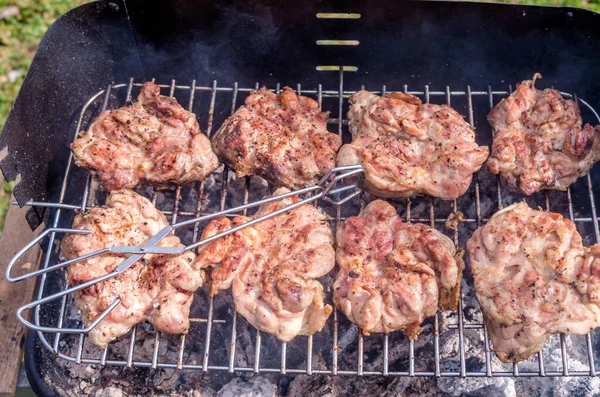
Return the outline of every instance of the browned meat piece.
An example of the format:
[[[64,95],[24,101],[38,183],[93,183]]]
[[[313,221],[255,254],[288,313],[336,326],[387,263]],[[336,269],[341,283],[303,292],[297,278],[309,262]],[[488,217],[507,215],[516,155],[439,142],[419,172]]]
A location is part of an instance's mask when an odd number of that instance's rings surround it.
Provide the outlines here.
[[[600,245],[596,244],[589,249],[583,246],[581,237],[577,232],[574,224],[560,215],[531,209],[524,201],[510,206],[495,214],[486,225],[477,229],[467,245],[477,296],[484,313],[484,317],[495,352],[502,362],[518,362],[541,350],[548,336],[554,333],[586,334],[600,325]]]
[[[341,311],[366,334],[400,330],[411,339],[416,339],[422,330],[420,325],[426,317],[433,316],[438,308],[442,310],[456,310],[464,265],[462,261],[462,250],[457,251],[451,240],[440,232],[425,225],[403,223],[392,206],[383,200],[372,201],[357,217],[351,217],[344,221],[337,233],[337,259],[340,269],[334,284],[334,304]]]
[[[583,127],[579,109],[576,101],[564,99],[559,91],[551,89],[539,90],[534,87],[535,80],[542,75],[536,74],[532,80],[523,81],[511,95],[496,105],[488,115],[488,119],[495,132],[490,159],[487,164],[491,173],[500,174],[507,183],[509,189],[529,195],[544,189],[565,190],[580,177],[586,174],[600,157],[600,126],[593,128],[587,124]]]
[[[136,324],[145,320],[150,321],[156,330],[167,333],[187,333],[189,328],[189,313],[194,293],[203,283],[203,272],[193,267],[195,255],[189,251],[179,256],[165,255],[146,255],[123,273],[113,278],[74,293],[75,302],[82,313],[82,319],[86,327],[118,297],[121,303],[89,333],[90,341],[103,349],[109,342],[126,333]],[[92,208],[89,212],[78,214],[74,219],[73,228],[92,230],[91,234],[67,234],[62,242],[62,253],[68,260],[106,247],[130,245],[142,245],[168,224],[166,218],[145,198],[129,190],[122,190],[111,193],[105,206]],[[70,265],[68,269],[69,286],[74,286],[112,272],[125,259],[126,255],[102,254]],[[171,233],[160,242],[159,246],[181,247],[180,239]]]
[[[133,188],[142,182],[163,186],[170,184],[182,184],[201,180],[218,168],[218,160],[211,147],[210,141],[201,132],[195,115],[181,107],[175,99],[159,95],[161,89],[153,83],[145,83],[140,92],[137,103],[101,113],[88,130],[81,133],[71,146],[77,166],[95,170],[107,190]]]
[[[297,208],[229,235],[201,248],[196,262],[198,267],[213,267],[211,295],[232,286],[232,294],[236,310],[256,328],[274,335],[285,343],[298,335],[311,335],[322,330],[333,308],[324,304],[323,286],[315,279],[325,275],[333,269],[335,262],[332,233],[328,223],[328,217],[315,207],[308,205],[303,205]],[[232,220],[225,218],[213,220],[202,233],[203,239],[253,219],[253,217],[238,216]],[[255,218],[299,201],[296,196],[260,206]],[[275,191],[274,196],[288,191],[285,187]]]
[[[234,167],[238,176],[258,175],[278,186],[283,186],[293,189],[315,185],[323,175],[335,166],[335,155],[341,144],[341,137],[327,131],[328,112],[320,112],[316,101],[307,97],[297,95],[293,90],[287,87],[278,95],[263,87],[249,96],[241,107],[225,121],[213,138],[213,147],[218,156]]]
[[[474,131],[456,111],[445,105],[423,104],[418,98],[408,94],[394,93],[380,97],[365,91],[359,91],[350,98],[351,107],[348,113],[350,131],[353,138],[351,143],[343,146],[337,156],[337,166],[362,164],[366,171],[366,190],[377,196],[399,198],[413,196],[419,194],[426,194],[448,200],[457,198],[465,193],[469,187],[472,179],[472,174],[479,170],[489,153],[488,148],[477,146]]]

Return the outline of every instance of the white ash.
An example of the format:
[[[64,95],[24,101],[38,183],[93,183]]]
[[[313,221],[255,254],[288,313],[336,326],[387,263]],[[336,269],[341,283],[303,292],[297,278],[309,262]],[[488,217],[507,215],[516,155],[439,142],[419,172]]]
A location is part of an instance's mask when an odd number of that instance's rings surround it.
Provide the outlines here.
[[[452,396],[477,396],[500,397],[516,397],[515,380],[511,378],[440,378],[437,383],[439,390]]]
[[[277,397],[277,386],[267,378],[262,376],[256,376],[246,380],[237,377],[221,388],[216,395],[216,397]]]
[[[114,387],[109,387],[102,390],[98,390],[94,395],[94,397],[123,397],[124,395],[122,390]]]

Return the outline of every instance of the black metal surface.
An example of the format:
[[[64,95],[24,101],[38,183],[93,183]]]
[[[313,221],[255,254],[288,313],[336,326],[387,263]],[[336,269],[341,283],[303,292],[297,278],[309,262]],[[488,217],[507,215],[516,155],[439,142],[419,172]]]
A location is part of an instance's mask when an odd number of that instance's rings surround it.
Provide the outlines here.
[[[402,85],[463,88],[467,84],[479,84],[478,88],[513,84],[541,71],[545,85],[554,85],[567,92],[575,92],[593,104],[600,103],[600,16],[583,10],[470,3],[359,1],[331,2],[264,2],[259,5],[249,1],[208,2],[200,4],[195,0],[151,1],[134,0],[124,3],[119,1],[91,3],[78,8],[59,19],[44,37],[0,138],[0,151],[8,146],[8,154],[0,162],[5,177],[10,180],[21,174],[21,182],[14,188],[18,202],[56,200],[78,114],[84,101],[93,93],[113,82],[121,83],[132,77],[139,81],[155,78],[160,81],[177,80],[207,85],[216,79],[220,85],[230,85],[235,81],[244,86],[252,86],[255,81],[272,86],[276,83],[314,87],[321,83],[325,89],[335,88],[338,76],[336,72],[318,72],[316,65],[342,65],[359,67],[357,73],[345,73],[345,89],[377,87],[387,83],[390,89],[401,89]],[[35,334],[30,332],[26,346],[27,369],[33,385],[43,394],[51,393],[43,377],[57,377],[50,355],[45,349],[36,348]],[[363,16],[355,20],[325,20],[315,18],[316,12],[356,12]],[[316,45],[317,39],[349,39],[361,41],[359,46],[337,47]],[[30,223],[38,222],[44,214],[35,214]],[[68,182],[84,184],[84,179]]]
[[[43,377],[42,373],[46,373],[53,368],[51,364],[41,364],[52,358],[47,356],[49,352],[41,346],[38,346],[40,340],[36,337],[27,336],[25,344],[24,353],[26,358],[24,361],[25,369],[27,377],[32,389],[36,395],[41,396],[53,397],[60,395],[52,385]]]

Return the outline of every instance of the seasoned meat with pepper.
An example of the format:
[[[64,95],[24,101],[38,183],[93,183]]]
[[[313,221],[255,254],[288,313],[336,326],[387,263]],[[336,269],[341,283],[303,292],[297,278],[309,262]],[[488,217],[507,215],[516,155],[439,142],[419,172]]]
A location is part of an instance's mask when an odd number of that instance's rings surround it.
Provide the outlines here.
[[[457,250],[450,239],[436,230],[423,224],[410,224],[402,222],[393,206],[381,200],[372,201],[358,216],[351,217],[344,221],[337,233],[337,259],[340,269],[334,284],[334,304],[341,311],[366,334],[383,333],[400,330],[411,339],[416,339],[422,330],[420,326],[424,319],[434,315],[438,308],[442,310],[456,310],[464,265],[462,259],[462,250]]]
[[[325,275],[333,269],[335,262],[335,253],[333,247],[333,237],[328,221],[328,217],[315,207],[306,204],[224,237],[199,249],[196,267],[204,268],[213,267],[211,295],[231,287],[236,311],[248,320],[257,329],[274,335],[285,343],[298,335],[311,335],[321,330],[332,311],[332,306],[324,304],[323,286],[315,279]],[[214,219],[201,234],[203,239],[299,201],[296,196],[262,205],[254,217],[237,216],[231,220],[227,218]],[[287,188],[278,188],[273,195],[289,192]]]
[[[201,133],[198,123],[194,114],[182,108],[175,99],[160,95],[160,88],[154,83],[144,83],[136,103],[118,109],[103,111],[86,131],[81,132],[71,146],[77,166],[94,170],[107,190],[130,189],[144,182],[163,187],[170,184],[182,184],[201,180],[218,168],[218,160],[207,137]]]
[[[126,333],[136,324],[145,320],[150,321],[156,330],[167,333],[187,333],[189,328],[189,313],[194,293],[203,283],[203,271],[193,267],[195,255],[189,251],[181,255],[146,255],[124,272],[115,277],[91,286],[73,294],[77,307],[81,310],[83,323],[87,326],[92,322],[117,299],[122,300],[89,334],[90,341],[100,348],[105,348],[109,342]],[[62,242],[62,253],[66,259],[72,259],[97,250],[114,246],[142,245],[168,224],[166,218],[145,198],[129,190],[119,190],[111,193],[105,206],[93,208],[87,212],[78,214],[74,219],[73,228],[90,230],[91,234],[67,234]],[[68,282],[71,287],[112,272],[128,256],[109,253],[82,260],[68,267]],[[171,234],[159,242],[158,246],[182,247],[179,238]]]
[[[596,244],[589,248],[583,247],[582,240],[573,223],[559,214],[530,209],[524,201],[510,206],[495,214],[486,225],[477,229],[467,245],[477,295],[495,352],[502,362],[518,362],[541,350],[549,335],[555,333],[585,334],[600,326],[600,245]]]
[[[334,167],[336,153],[341,144],[341,137],[327,131],[328,112],[320,112],[317,102],[307,97],[297,95],[292,89],[287,87],[278,95],[263,87],[249,95],[244,104],[231,116],[226,121],[216,133],[212,142],[216,154],[234,168],[238,176],[259,175],[277,186],[295,189],[315,185],[324,174]]]
[[[420,194],[425,194],[447,200],[455,199],[464,194],[470,186],[473,173],[479,170],[489,153],[488,148],[477,145],[473,128],[454,109],[446,105],[422,104],[420,99],[412,95],[396,92],[380,97],[367,91],[359,91],[350,97],[351,106],[348,113],[349,127],[352,134],[352,142],[343,146],[337,156],[337,166],[360,164],[365,168],[366,190],[375,195],[382,197],[404,198]]]
[[[580,112],[576,102],[562,97],[559,91],[552,89],[539,90],[534,87],[535,80],[542,75],[536,74],[532,80],[523,81],[511,95],[496,105],[488,115],[488,119],[495,132],[491,155],[487,164],[491,173],[500,174],[507,184],[509,189],[529,195],[544,189],[565,190],[580,177],[586,174],[589,170],[600,158],[600,126],[593,127],[587,124],[583,127]]]

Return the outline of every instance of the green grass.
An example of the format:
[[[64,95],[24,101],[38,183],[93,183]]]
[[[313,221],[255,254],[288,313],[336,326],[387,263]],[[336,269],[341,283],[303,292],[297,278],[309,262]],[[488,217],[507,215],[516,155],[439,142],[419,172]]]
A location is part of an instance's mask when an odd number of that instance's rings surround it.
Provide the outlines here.
[[[600,0],[517,0],[519,1],[511,0],[498,0],[495,2],[508,3],[513,3],[535,5],[549,5],[554,6],[577,7],[584,8],[592,10],[600,13]]]
[[[14,100],[41,38],[51,24],[61,15],[78,5],[85,2],[81,0],[0,0],[0,10],[15,5],[19,10],[18,15],[6,17],[0,21],[0,128],[2,128]],[[15,82],[11,82],[8,75],[10,71],[20,71],[21,73]]]
[[[8,7],[18,7],[18,14],[0,19],[0,129],[4,126],[9,111],[20,88],[21,84],[41,38],[50,25],[61,15],[73,8],[86,2],[86,0],[0,0],[0,13]],[[600,13],[600,0],[499,0],[499,2],[544,5],[584,7]],[[9,202],[13,184],[4,183],[0,190],[0,234],[2,229],[3,221]]]
[[[10,205],[11,193],[15,182],[7,182],[5,181],[0,188],[0,236],[3,229],[6,214]]]
[[[28,68],[38,46],[41,38],[48,28],[57,18],[71,9],[86,2],[85,0],[0,0],[0,15],[7,10],[18,11],[0,19],[0,129],[4,126],[7,117]],[[13,184],[4,182],[0,188],[0,234],[3,227],[5,215],[9,205]]]

